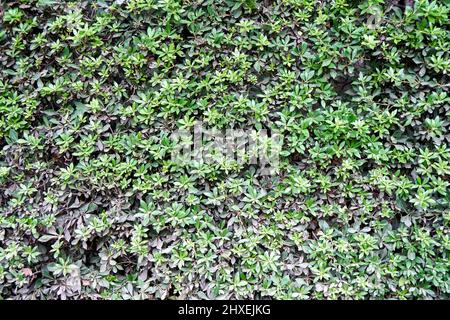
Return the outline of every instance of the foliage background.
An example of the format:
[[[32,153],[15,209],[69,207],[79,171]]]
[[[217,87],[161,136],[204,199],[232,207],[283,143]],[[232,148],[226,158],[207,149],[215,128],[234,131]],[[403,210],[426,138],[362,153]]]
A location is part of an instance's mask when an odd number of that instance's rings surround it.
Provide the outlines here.
[[[23,0],[2,2],[0,37],[0,297],[18,299],[78,299],[257,298],[292,299],[449,298],[449,141],[449,1],[416,1],[204,0],[143,0],[87,1]],[[261,176],[258,167],[223,161],[212,164],[192,163],[182,166],[169,160],[175,144],[169,137],[173,129],[190,128],[196,119],[216,128],[263,128],[280,131],[286,136],[277,175]]]

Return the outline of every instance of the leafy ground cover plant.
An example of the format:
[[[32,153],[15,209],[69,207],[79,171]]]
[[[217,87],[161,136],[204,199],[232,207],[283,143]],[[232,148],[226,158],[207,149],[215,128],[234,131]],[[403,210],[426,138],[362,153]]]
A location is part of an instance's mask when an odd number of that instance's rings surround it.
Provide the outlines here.
[[[450,151],[449,42],[449,1],[351,0],[316,1],[304,0],[114,0],[91,1],[9,0],[0,7],[0,297],[19,299],[189,299],[250,298],[275,299],[446,299],[449,294]],[[215,129],[267,130],[284,136],[277,164],[272,174],[262,174],[259,164],[232,160],[214,154],[214,161],[175,161],[172,155],[185,141],[173,139],[172,132],[193,129],[198,120]],[[272,143],[266,139],[261,144],[265,149]]]

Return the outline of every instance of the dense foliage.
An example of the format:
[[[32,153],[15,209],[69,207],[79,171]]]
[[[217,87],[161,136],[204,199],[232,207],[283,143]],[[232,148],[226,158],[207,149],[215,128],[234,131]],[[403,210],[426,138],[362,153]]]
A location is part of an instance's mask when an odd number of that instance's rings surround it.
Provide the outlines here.
[[[100,0],[94,1],[6,0],[0,8],[0,298],[81,299],[253,298],[294,299],[447,298],[450,291],[449,256],[450,188],[449,1],[312,0]],[[178,142],[170,136],[175,129],[190,129],[198,119],[215,128],[263,128],[280,132],[284,137],[276,174],[261,175],[259,166],[220,159],[214,162],[191,161],[181,164],[170,157]]]

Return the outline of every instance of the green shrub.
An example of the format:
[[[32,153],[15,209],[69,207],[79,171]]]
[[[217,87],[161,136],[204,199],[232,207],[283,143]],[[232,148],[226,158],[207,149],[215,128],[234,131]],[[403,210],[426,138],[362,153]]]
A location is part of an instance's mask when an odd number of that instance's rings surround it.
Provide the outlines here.
[[[449,1],[309,0],[248,1],[238,0],[108,0],[96,1],[10,0],[0,11],[0,298],[29,299],[124,299],[223,298],[322,299],[419,298],[444,299],[449,297],[450,148],[449,45]],[[268,130],[270,137],[257,136],[257,149],[233,161],[212,151],[210,161],[181,160],[181,147],[191,145],[186,137],[175,140],[173,133],[183,129],[191,132],[199,121],[216,130]],[[283,136],[277,163],[267,175],[253,159],[272,147],[275,131]]]

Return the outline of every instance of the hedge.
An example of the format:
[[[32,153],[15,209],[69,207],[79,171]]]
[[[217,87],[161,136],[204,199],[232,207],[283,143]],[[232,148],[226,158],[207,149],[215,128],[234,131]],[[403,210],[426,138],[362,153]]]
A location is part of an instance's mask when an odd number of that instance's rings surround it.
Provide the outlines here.
[[[9,0],[0,7],[0,299],[448,299],[450,290],[449,255],[450,192],[449,1],[349,0],[318,1],[304,0],[95,0],[91,1]],[[244,144],[227,144],[230,131],[248,138]],[[203,132],[194,144],[199,124],[213,137],[209,140]],[[230,147],[233,157],[225,155],[220,145]],[[264,152],[278,145],[269,156]]]

